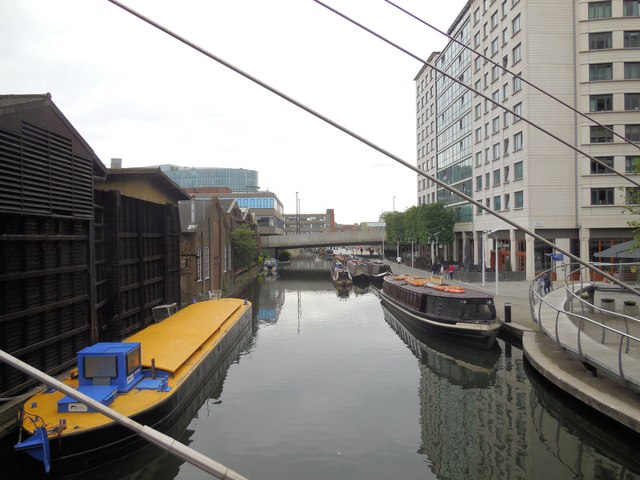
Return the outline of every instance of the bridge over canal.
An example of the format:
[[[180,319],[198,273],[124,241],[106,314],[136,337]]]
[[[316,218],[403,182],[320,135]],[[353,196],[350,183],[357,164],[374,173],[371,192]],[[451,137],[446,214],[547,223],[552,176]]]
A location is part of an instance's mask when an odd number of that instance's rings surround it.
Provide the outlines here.
[[[346,232],[313,233],[261,236],[262,248],[301,248],[324,247],[340,246],[359,245],[381,245],[383,241],[384,235],[384,231],[350,231]]]

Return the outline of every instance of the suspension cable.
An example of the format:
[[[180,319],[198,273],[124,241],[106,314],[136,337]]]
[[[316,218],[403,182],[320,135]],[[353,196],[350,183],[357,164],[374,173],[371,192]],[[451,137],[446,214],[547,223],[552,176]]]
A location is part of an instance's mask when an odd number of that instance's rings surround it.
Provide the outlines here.
[[[565,255],[574,261],[599,274],[634,294],[640,296],[640,291],[622,282],[618,279],[559,247],[536,233],[525,228],[460,191],[432,176],[383,148],[287,95],[201,47],[116,0],[106,0],[145,22],[231,70],[319,119],[404,166],[423,176],[447,190],[459,196],[483,210],[517,229],[522,231],[555,250]]]
[[[534,89],[555,101],[580,116],[611,133],[615,136],[634,147],[640,149],[640,144],[635,143],[624,136],[617,133],[611,128],[600,123],[586,114],[578,110],[554,95],[546,91],[532,82],[528,80],[520,74],[516,73],[505,66],[493,60],[480,51],[469,46],[417,16],[390,0],[384,0],[384,1],[433,30],[443,35],[452,41],[480,57],[484,60],[499,68],[513,77],[519,79]],[[612,171],[614,167],[607,167]]]
[[[637,187],[640,187],[640,183],[621,172],[617,171],[597,158],[590,155],[554,134],[540,126],[534,122],[510,109],[504,105],[483,93],[426,61],[420,57],[346,15],[319,0],[312,0],[316,3],[322,6],[356,26],[362,29],[427,66],[443,76],[462,86],[476,95],[481,97],[507,112],[512,114],[516,118],[521,119],[528,124],[578,153],[588,158],[596,163],[626,180]]]

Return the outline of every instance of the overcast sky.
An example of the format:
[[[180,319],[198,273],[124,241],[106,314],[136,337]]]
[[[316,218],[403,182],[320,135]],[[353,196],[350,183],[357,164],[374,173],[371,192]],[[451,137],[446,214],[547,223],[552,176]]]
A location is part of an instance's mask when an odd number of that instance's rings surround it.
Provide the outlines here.
[[[376,221],[382,211],[402,211],[416,203],[416,174],[398,163],[306,113],[105,0],[0,0],[0,94],[51,93],[54,102],[108,167],[112,157],[122,158],[124,168],[170,163],[183,166],[243,168],[258,170],[260,189],[275,192],[287,213],[294,213],[297,191],[302,213],[318,213],[334,207],[338,223]],[[415,165],[415,90],[413,80],[422,64],[357,27],[312,0],[122,0],[127,5],[233,65],[407,161]],[[425,59],[445,46],[447,40],[382,0],[325,0],[328,4]],[[446,31],[467,0],[396,0],[399,5]]]

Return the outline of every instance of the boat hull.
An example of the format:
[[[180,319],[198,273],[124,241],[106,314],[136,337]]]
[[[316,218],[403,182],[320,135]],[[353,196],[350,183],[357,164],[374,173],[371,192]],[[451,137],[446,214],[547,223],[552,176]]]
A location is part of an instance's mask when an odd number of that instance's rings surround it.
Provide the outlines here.
[[[184,413],[192,407],[191,403],[196,399],[217,369],[221,368],[238,346],[239,342],[251,335],[252,311],[250,306],[229,329],[211,351],[207,353],[189,375],[185,377],[181,384],[175,387],[174,393],[152,407],[130,417],[135,421],[164,433],[170,433]],[[131,430],[112,422],[100,427],[76,433],[66,433],[58,438],[51,438],[51,455],[53,472],[57,475],[93,469],[141,449],[150,443]]]
[[[380,298],[386,308],[411,326],[425,333],[438,336],[452,342],[483,349],[488,349],[493,346],[501,325],[496,317],[480,319],[470,318],[464,321],[458,318],[437,316],[424,311],[420,311],[405,305],[387,291],[384,287],[379,290]],[[405,288],[385,276],[385,281],[393,285],[392,291],[402,291],[401,296],[414,299],[419,296],[418,302],[422,305],[426,305],[430,303],[427,297],[431,296],[445,303],[450,303],[451,301],[470,302],[477,299],[470,297],[465,298],[456,293],[447,294],[437,293],[429,294],[426,287]],[[491,299],[484,298],[481,301],[492,301]]]

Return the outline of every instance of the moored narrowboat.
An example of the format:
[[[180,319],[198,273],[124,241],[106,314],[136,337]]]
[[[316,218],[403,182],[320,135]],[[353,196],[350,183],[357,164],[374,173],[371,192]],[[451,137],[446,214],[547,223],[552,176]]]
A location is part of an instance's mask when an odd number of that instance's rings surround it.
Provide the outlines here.
[[[500,327],[492,295],[458,286],[430,283],[426,278],[397,275],[386,275],[383,281],[383,286],[380,291],[381,299],[392,312],[401,316],[412,325],[420,330],[446,338],[454,342],[481,348],[492,348]]]
[[[124,415],[164,433],[170,430],[202,388],[210,374],[222,364],[238,343],[251,330],[252,306],[245,300],[226,298],[195,303],[131,336],[122,342],[103,342],[88,347],[78,352],[78,368],[63,382]],[[143,447],[147,442],[130,430],[72,398],[54,390],[46,390],[32,397],[24,404],[22,418],[22,435],[33,435],[15,447],[50,465],[56,472],[90,468],[91,463],[98,465]]]

